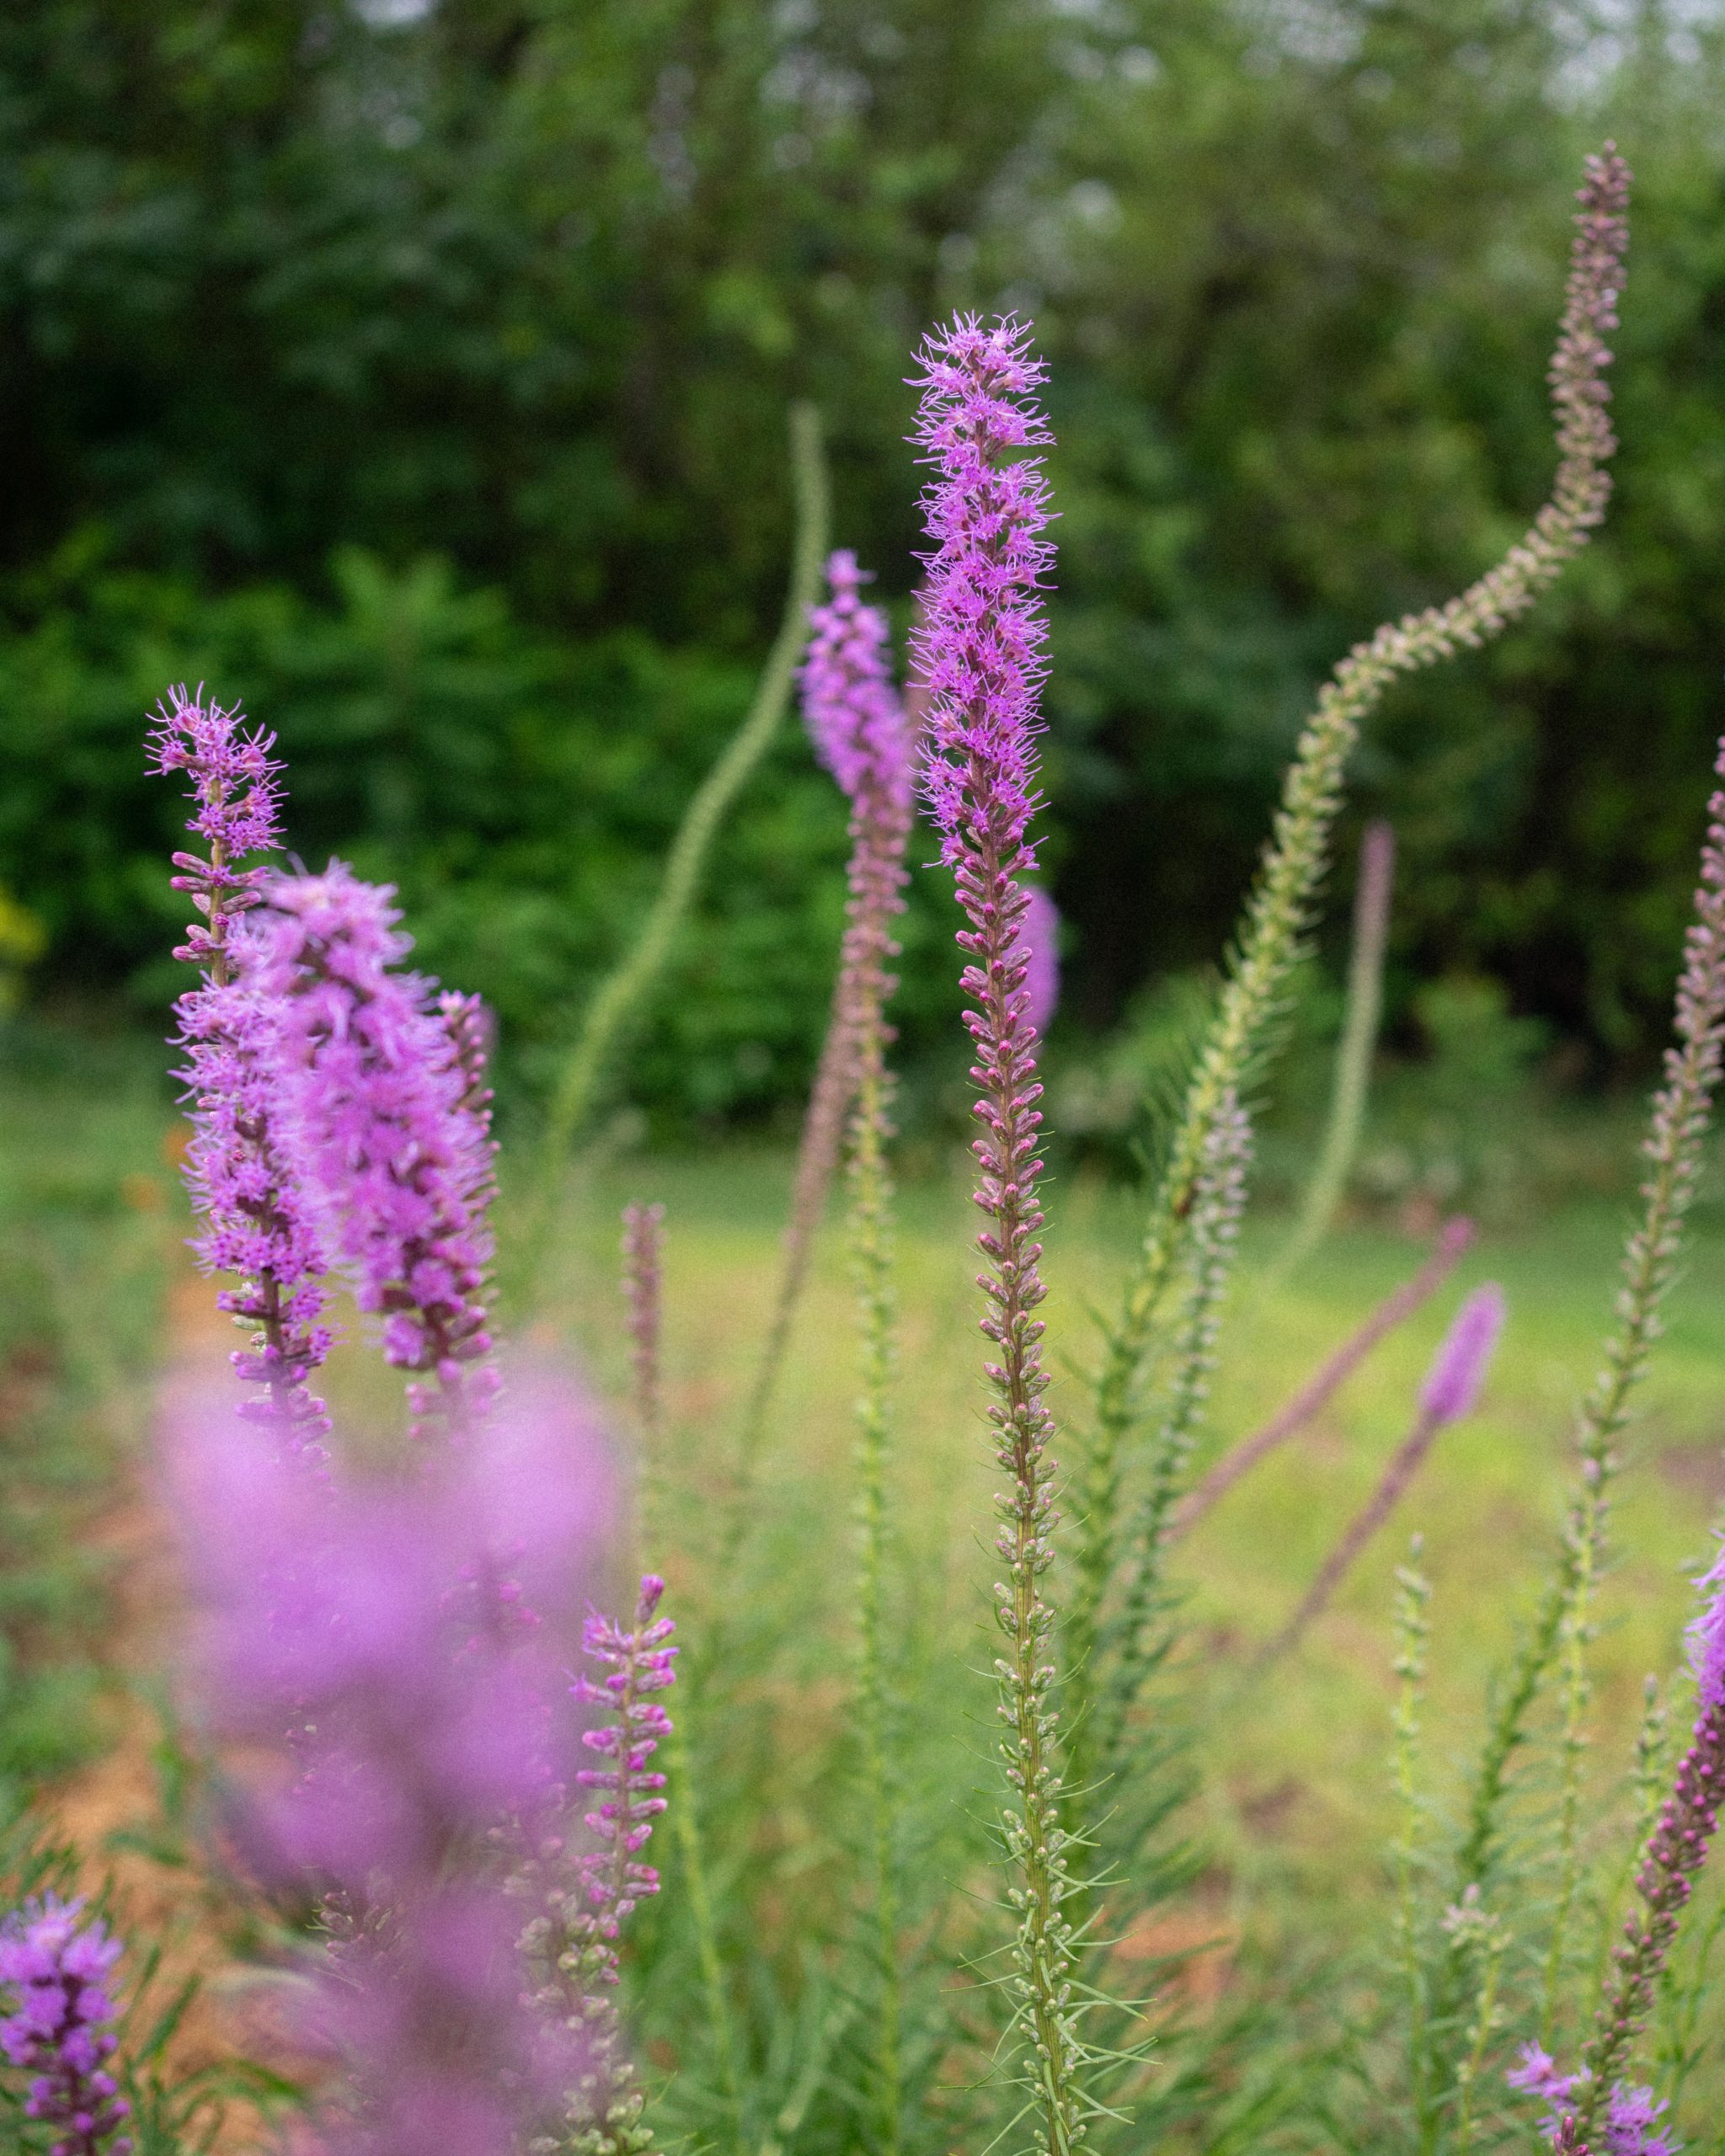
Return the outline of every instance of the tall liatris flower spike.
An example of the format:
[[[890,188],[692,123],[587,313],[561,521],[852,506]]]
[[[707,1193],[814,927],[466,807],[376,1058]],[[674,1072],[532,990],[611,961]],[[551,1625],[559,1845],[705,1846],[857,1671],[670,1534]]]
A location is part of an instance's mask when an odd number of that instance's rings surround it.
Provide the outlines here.
[[[799,1142],[777,1298],[745,1422],[745,1450],[751,1452],[764,1428],[808,1271],[815,1233],[841,1147],[846,1115],[858,1094],[866,1038],[895,985],[887,969],[896,951],[891,921],[901,910],[913,791],[912,728],[889,676],[887,617],[860,597],[867,576],[848,549],[832,553],[825,565],[830,599],[809,611],[810,640],[799,676],[804,719],[817,754],[849,800],[851,849],[846,925],[827,1032]]]
[[[278,1015],[281,1141],[333,1253],[352,1277],[360,1309],[384,1316],[383,1347],[389,1361],[417,1375],[409,1392],[418,1436],[439,1422],[457,1436],[486,1410],[496,1390],[485,1304],[493,1244],[488,1214],[494,1188],[489,1091],[483,1083],[483,1027],[478,1006],[467,998],[435,1000],[431,984],[398,969],[410,948],[389,888],[368,885],[337,862],[324,874],[277,877],[238,945],[239,980]]]
[[[936,475],[923,499],[930,539],[926,618],[916,643],[928,699],[926,793],[969,925],[958,937],[969,960],[963,976],[979,1086],[976,1203],[985,1214],[982,1329],[1000,1358],[986,1364],[996,1457],[1009,1484],[997,1502],[1003,1577],[994,1592],[1005,1652],[996,1662],[1008,1804],[1001,1822],[1017,1917],[1012,2004],[1028,2052],[1023,2085],[1048,2156],[1064,2156],[1084,2135],[1093,2108],[1081,2083],[1085,2067],[1073,1984],[1076,1942],[1066,1905],[1074,1892],[1060,1813],[1052,1612],[1044,1595],[1057,1519],[1038,1307],[1046,1294],[1039,1271],[1039,1085],[1028,1011],[1025,873],[1035,865],[1027,829],[1038,803],[1036,739],[1044,632],[1040,593],[1051,563],[1047,483],[1033,450],[1050,440],[1035,399],[1044,374],[1023,324],[960,318],[924,347],[917,439]]]
[[[650,1765],[660,1742],[671,1733],[671,1720],[656,1696],[674,1683],[673,1621],[657,1615],[665,1582],[651,1574],[644,1577],[630,1627],[595,1613],[583,1634],[585,1652],[607,1669],[600,1681],[582,1676],[573,1689],[577,1701],[604,1710],[605,1720],[583,1734],[583,1743],[609,1764],[578,1771],[577,1785],[599,1794],[599,1802],[584,1817],[597,1846],[579,1858],[574,1891],[550,1891],[546,1913],[530,1924],[523,1942],[542,1975],[537,2005],[562,2021],[575,2043],[579,2071],[567,2099],[569,2131],[547,2145],[576,2156],[638,2156],[654,2147],[654,2135],[642,2121],[644,2098],[627,2053],[615,2003],[620,1931],[640,1901],[660,1892],[659,1872],[639,1859],[665,1804],[665,1776]]]
[[[0,2052],[31,2076],[24,2107],[26,2116],[48,2127],[55,2134],[48,2156],[128,2156],[133,2140],[120,2132],[131,2111],[107,2066],[118,2046],[107,1979],[124,1949],[99,1920],[85,1920],[82,1900],[62,1901],[51,1895],[22,1908],[0,1924],[0,1991],[11,1994],[0,2020]]]
[[[260,902],[266,870],[247,858],[280,847],[280,770],[268,733],[246,731],[242,713],[179,689],[172,691],[147,744],[152,771],[186,774],[196,809],[187,827],[206,843],[207,855],[176,852],[174,887],[189,892],[200,915],[175,956],[201,966],[204,979],[175,1005],[193,1134],[188,1157],[187,1185],[204,1225],[193,1246],[206,1271],[237,1273],[240,1285],[219,1292],[218,1306],[255,1332],[250,1348],[232,1358],[241,1376],[263,1389],[241,1412],[274,1429],[290,1449],[321,1462],[328,1417],[305,1381],[328,1353],[325,1250],[302,1189],[281,1156],[275,1007],[233,978],[242,919]]]

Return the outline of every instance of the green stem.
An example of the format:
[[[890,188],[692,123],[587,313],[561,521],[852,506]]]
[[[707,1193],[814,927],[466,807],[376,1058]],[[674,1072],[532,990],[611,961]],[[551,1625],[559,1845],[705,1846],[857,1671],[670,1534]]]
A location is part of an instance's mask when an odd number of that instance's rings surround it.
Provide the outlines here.
[[[570,1150],[585,1133],[602,1097],[613,1060],[629,1026],[638,1018],[666,963],[674,940],[696,894],[713,841],[734,799],[772,741],[789,703],[797,661],[807,637],[809,609],[816,601],[828,540],[829,488],[818,414],[811,404],[793,406],[789,426],[796,514],[791,573],[783,617],[748,713],[693,797],[667,856],[663,880],[631,949],[595,993],[554,1093],[544,1133],[540,1177],[540,1208],[548,1207]]]
[[[886,1474],[889,1441],[889,1394],[895,1358],[895,1305],[892,1278],[892,1186],[885,1155],[890,1081],[885,1066],[879,999],[874,995],[863,1015],[850,1171],[852,1244],[862,1339],[862,1392],[858,1405],[859,1624],[858,1702],[874,1865],[875,1940],[879,1984],[877,2061],[881,2156],[897,2156],[900,2146],[903,2079],[901,2052],[902,1994],[898,1942],[899,1914],[895,1852],[897,1798],[889,1732],[884,1632],[885,1550],[888,1530]]]
[[[1340,1203],[1359,1146],[1381,1015],[1383,978],[1393,885],[1395,843],[1392,826],[1380,819],[1367,825],[1361,843],[1344,1024],[1338,1051],[1332,1100],[1324,1139],[1294,1236],[1279,1263],[1278,1273],[1289,1273],[1322,1241]]]
[[[678,1846],[684,1884],[694,1929],[712,2047],[722,2096],[730,2117],[735,2145],[740,2148],[743,2137],[740,2053],[727,1989],[697,1805],[697,1787],[686,1728],[688,1708],[686,1701],[664,1743],[670,1784],[668,1811]]]

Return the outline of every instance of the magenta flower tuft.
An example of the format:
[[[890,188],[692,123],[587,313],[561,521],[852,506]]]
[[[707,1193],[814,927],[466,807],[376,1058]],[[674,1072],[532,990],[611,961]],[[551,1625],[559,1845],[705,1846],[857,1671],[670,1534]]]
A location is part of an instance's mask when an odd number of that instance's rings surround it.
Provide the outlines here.
[[[118,2045],[110,2026],[115,2010],[106,1983],[122,1949],[99,1920],[84,1921],[83,1900],[63,1901],[51,1895],[26,1904],[0,1924],[0,1988],[12,1993],[11,2007],[0,2020],[0,2051],[11,2063],[31,2074],[24,2112],[55,2130],[49,2156],[128,2156],[131,2138],[115,2136],[131,2111],[106,2067]]]
[[[323,874],[276,878],[267,888],[268,909],[254,917],[238,949],[242,983],[278,1016],[281,1140],[332,1252],[351,1277],[360,1310],[383,1316],[383,1351],[395,1365],[438,1380],[410,1390],[418,1435],[440,1418],[457,1433],[485,1412],[496,1391],[484,1299],[494,1246],[487,1214],[495,1187],[483,1011],[474,998],[436,997],[433,984],[398,969],[411,947],[389,888],[368,885],[337,862]]]
[[[1606,2099],[1601,2156],[1678,2156],[1681,2145],[1672,2141],[1658,2124],[1670,2108],[1668,2103],[1656,2099],[1651,2088],[1614,2086]],[[1573,2106],[1590,2079],[1585,2071],[1565,2075],[1541,2046],[1530,2042],[1522,2046],[1521,2063],[1504,2077],[1511,2089],[1531,2095],[1548,2107],[1540,2132],[1553,2146],[1576,2145],[1576,2123]]]
[[[1039,536],[1049,520],[1048,488],[1039,458],[1019,453],[1051,441],[1033,397],[1046,372],[1030,349],[1030,328],[1010,316],[985,329],[975,317],[961,317],[924,346],[919,383],[924,392],[916,438],[940,476],[925,495],[925,516],[936,551],[927,558],[927,621],[915,638],[927,702],[930,750],[924,787],[948,865],[958,866],[969,846],[987,841],[1033,862],[1023,837],[1037,804],[1034,744],[1045,633],[1039,592],[1053,560],[1053,547]]]
[[[564,2111],[573,2148],[601,2156],[628,2156],[655,2145],[640,2121],[644,2100],[625,2046],[615,2002],[620,1974],[617,1944],[622,1925],[641,1900],[659,1892],[658,1872],[638,1859],[665,1804],[665,1776],[649,1764],[672,1724],[655,1695],[671,1686],[676,1649],[665,1645],[674,1625],[656,1614],[665,1582],[649,1574],[643,1577],[630,1629],[594,1612],[585,1626],[584,1650],[607,1670],[600,1681],[581,1676],[573,1689],[576,1701],[603,1709],[604,1720],[582,1735],[585,1746],[610,1764],[579,1771],[577,1785],[604,1794],[584,1818],[597,1845],[576,1859],[573,1883],[559,1843],[550,1844],[521,1883],[540,1886],[542,1909],[523,1932],[522,1948],[541,1979],[533,2003],[542,2015],[569,2031],[580,2062],[580,2076],[566,2089]]]
[[[672,1620],[654,1616],[665,1588],[664,1579],[648,1574],[642,1578],[633,1629],[625,1631],[613,1620],[595,1613],[586,1620],[583,1649],[592,1658],[608,1666],[608,1673],[598,1682],[583,1675],[573,1689],[576,1700],[604,1707],[617,1718],[584,1732],[583,1743],[612,1763],[604,1769],[581,1769],[575,1776],[579,1786],[606,1793],[584,1820],[603,1845],[581,1860],[587,1895],[606,1937],[612,1938],[638,1901],[660,1891],[657,1870],[633,1860],[652,1834],[651,1820],[665,1809],[665,1775],[647,1765],[671,1726],[669,1715],[652,1695],[672,1685],[676,1648],[663,1645],[676,1628]]]
[[[263,869],[239,865],[248,856],[280,849],[280,763],[271,755],[275,738],[260,728],[248,734],[241,709],[204,703],[202,685],[193,697],[182,684],[171,689],[147,743],[147,770],[160,776],[182,771],[191,782],[187,796],[197,804],[187,829],[206,841],[208,856],[175,852],[173,888],[190,893],[206,925],[194,924],[174,957],[220,971],[225,953],[227,929],[234,917],[257,903]]]
[[[802,671],[802,696],[806,724],[821,760],[853,803],[867,792],[887,795],[908,807],[911,774],[911,741],[905,715],[890,680],[886,656],[889,629],[884,612],[861,601],[860,586],[869,579],[849,550],[838,550],[830,557],[826,571],[831,594],[829,602],[809,609],[811,635]]]
[[[1470,1295],[1461,1306],[1439,1348],[1421,1394],[1421,1412],[1433,1424],[1441,1426],[1461,1419],[1473,1412],[1493,1359],[1507,1312],[1503,1291],[1496,1283],[1486,1283]]]

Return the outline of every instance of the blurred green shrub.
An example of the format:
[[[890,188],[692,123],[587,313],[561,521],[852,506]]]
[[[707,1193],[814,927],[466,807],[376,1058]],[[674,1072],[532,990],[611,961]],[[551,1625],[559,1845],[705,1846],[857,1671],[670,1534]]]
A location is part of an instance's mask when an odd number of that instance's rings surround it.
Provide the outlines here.
[[[36,574],[29,624],[1,635],[0,881],[17,889],[54,941],[51,988],[73,989],[123,977],[137,1006],[158,1017],[184,983],[167,953],[185,910],[167,865],[184,810],[176,788],[143,773],[142,716],[170,680],[203,680],[275,730],[288,766],[290,843],[312,862],[336,851],[369,874],[399,883],[427,969],[487,996],[502,1020],[508,1071],[526,1077],[569,1035],[581,999],[612,959],[654,888],[660,858],[690,791],[733,728],[754,684],[752,669],[707,652],[668,652],[634,630],[573,644],[524,626],[500,591],[462,587],[446,563],[425,558],[394,572],[359,548],[338,552],[320,594],[257,584],[211,600],[174,577],[113,567],[86,533]],[[824,1019],[841,923],[844,811],[793,723],[721,844],[707,893],[633,1075],[635,1098],[686,1118],[761,1112],[804,1087]],[[912,952],[900,1016],[916,1042],[944,1027],[950,968],[916,963],[944,933],[932,879],[906,932]]]
[[[417,828],[414,892],[537,1033],[643,888],[629,878],[767,638],[782,593],[786,402],[811,394],[830,414],[840,529],[901,600],[916,576],[906,354],[937,312],[1004,302],[1032,308],[1049,358],[1060,527],[1048,739],[1071,1024],[1112,1027],[1148,978],[1211,959],[1232,915],[1312,682],[1381,617],[1457,589],[1518,531],[1551,469],[1542,379],[1580,151],[1614,131],[1638,175],[1616,386],[1621,491],[1598,547],[1538,619],[1445,680],[1400,690],[1357,760],[1360,808],[1392,816],[1403,846],[1397,963],[1491,974],[1609,1067],[1657,1042],[1691,873],[1725,642],[1725,350],[1716,331],[1725,283],[1725,28],[1674,0],[597,0],[425,6],[40,0],[0,12],[0,397],[12,483],[0,503],[6,724],[52,761],[30,789],[66,806],[15,888],[53,935],[48,977],[104,988],[140,961],[139,923],[164,920],[143,824],[94,766],[170,670],[222,661],[283,735],[327,729],[302,782],[309,846]],[[762,777],[643,1075],[650,1093],[718,1112],[779,1098],[802,1068],[800,983],[837,903],[792,886],[828,812],[787,760]],[[487,877],[483,915],[453,894]]]

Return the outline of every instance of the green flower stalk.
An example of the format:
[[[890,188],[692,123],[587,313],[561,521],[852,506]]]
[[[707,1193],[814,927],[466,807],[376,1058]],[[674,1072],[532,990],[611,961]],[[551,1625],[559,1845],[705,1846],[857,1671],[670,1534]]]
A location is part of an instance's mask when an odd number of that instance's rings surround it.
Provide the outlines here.
[[[663,1204],[630,1203],[622,1213],[622,1288],[626,1328],[631,1341],[632,1401],[640,1454],[638,1473],[637,1538],[643,1553],[653,1554],[658,1534],[664,1414],[661,1367]]]
[[[1099,1692],[1093,1728],[1076,1723],[1071,1746],[1073,1788],[1081,1792],[1116,1771],[1128,1742],[1130,1714],[1154,1655],[1153,1631],[1163,1550],[1174,1525],[1175,1507],[1208,1400],[1224,1296],[1245,1203],[1252,1145],[1250,1119],[1236,1099],[1226,1100],[1208,1137],[1205,1161],[1194,1193],[1188,1286],[1175,1342],[1176,1379],[1153,1446],[1146,1486],[1135,1511],[1130,1545],[1135,1560],[1128,1594],[1112,1634],[1108,1680]],[[1098,1645],[1074,1623],[1068,1642],[1073,1668]]]
[[[783,619],[745,720],[691,801],[667,857],[663,880],[631,950],[595,993],[553,1097],[543,1139],[541,1208],[548,1207],[572,1145],[582,1136],[600,1104],[616,1054],[660,981],[677,934],[694,901],[713,843],[732,804],[777,734],[790,700],[797,663],[806,637],[808,612],[817,595],[829,520],[829,488],[818,413],[801,403],[791,411],[790,429],[795,515],[791,574]]]
[[[1412,2095],[1416,2116],[1423,2116],[1426,2109],[1425,2031],[1429,2010],[1427,1983],[1420,1950],[1416,1876],[1423,1823],[1418,1782],[1429,1636],[1430,1582],[1420,1569],[1423,1538],[1413,1536],[1407,1565],[1397,1569],[1395,1613],[1397,1700],[1393,1715],[1392,1779],[1400,1817],[1392,1856],[1396,1894],[1395,1934],[1397,1959],[1406,1993],[1407,2030]]]
[[[1318,1159],[1294,1235],[1279,1263],[1289,1273],[1320,1243],[1337,1214],[1359,1146],[1381,1017],[1383,977],[1394,882],[1395,840],[1392,825],[1381,819],[1368,825],[1361,840],[1344,1022],[1338,1052],[1329,1117]]]
[[[1564,1709],[1561,1875],[1567,1879],[1573,1865],[1575,1814],[1568,1785],[1578,1772],[1579,1721],[1587,1698],[1583,1657],[1590,1628],[1593,1597],[1604,1556],[1610,1495],[1621,1462],[1616,1442],[1629,1421],[1630,1402],[1662,1330],[1661,1305],[1670,1285],[1701,1165],[1701,1144],[1716,1097],[1725,1048],[1725,789],[1712,797],[1695,906],[1675,999],[1675,1043],[1666,1050],[1664,1082],[1654,1096],[1643,1150],[1650,1171],[1642,1186],[1643,1214],[1626,1243],[1616,1305],[1617,1327],[1579,1416],[1576,1438],[1578,1473],[1552,1578],[1503,1690],[1476,1771],[1466,1830],[1457,1855],[1458,1889],[1483,1879],[1495,1856],[1512,1769],[1527,1738],[1532,1710],[1560,1655],[1569,1673]],[[1725,739],[1722,741],[1714,771],[1725,779]],[[1573,1884],[1559,1912],[1567,1917]]]
[[[1480,645],[1527,611],[1602,520],[1611,487],[1605,465],[1616,446],[1607,414],[1605,333],[1614,328],[1626,237],[1627,167],[1611,144],[1588,161],[1560,334],[1549,375],[1560,460],[1551,494],[1527,532],[1498,564],[1455,600],[1381,627],[1338,665],[1298,745],[1210,1030],[1198,1059],[1139,1251],[1097,1370],[1081,1483],[1083,1500],[1074,1596],[1076,1629],[1093,1638],[1115,1573],[1124,1447],[1139,1415],[1139,1396],[1164,1296],[1180,1267],[1210,1132],[1262,1063],[1267,1031],[1280,1007],[1326,864],[1346,762],[1362,724],[1396,680]],[[1141,1603],[1153,1600],[1157,1583],[1133,1577],[1126,1590]],[[1100,1681],[1075,1663],[1081,1700]],[[1160,1545],[1135,1553],[1134,1566],[1160,1561]]]

